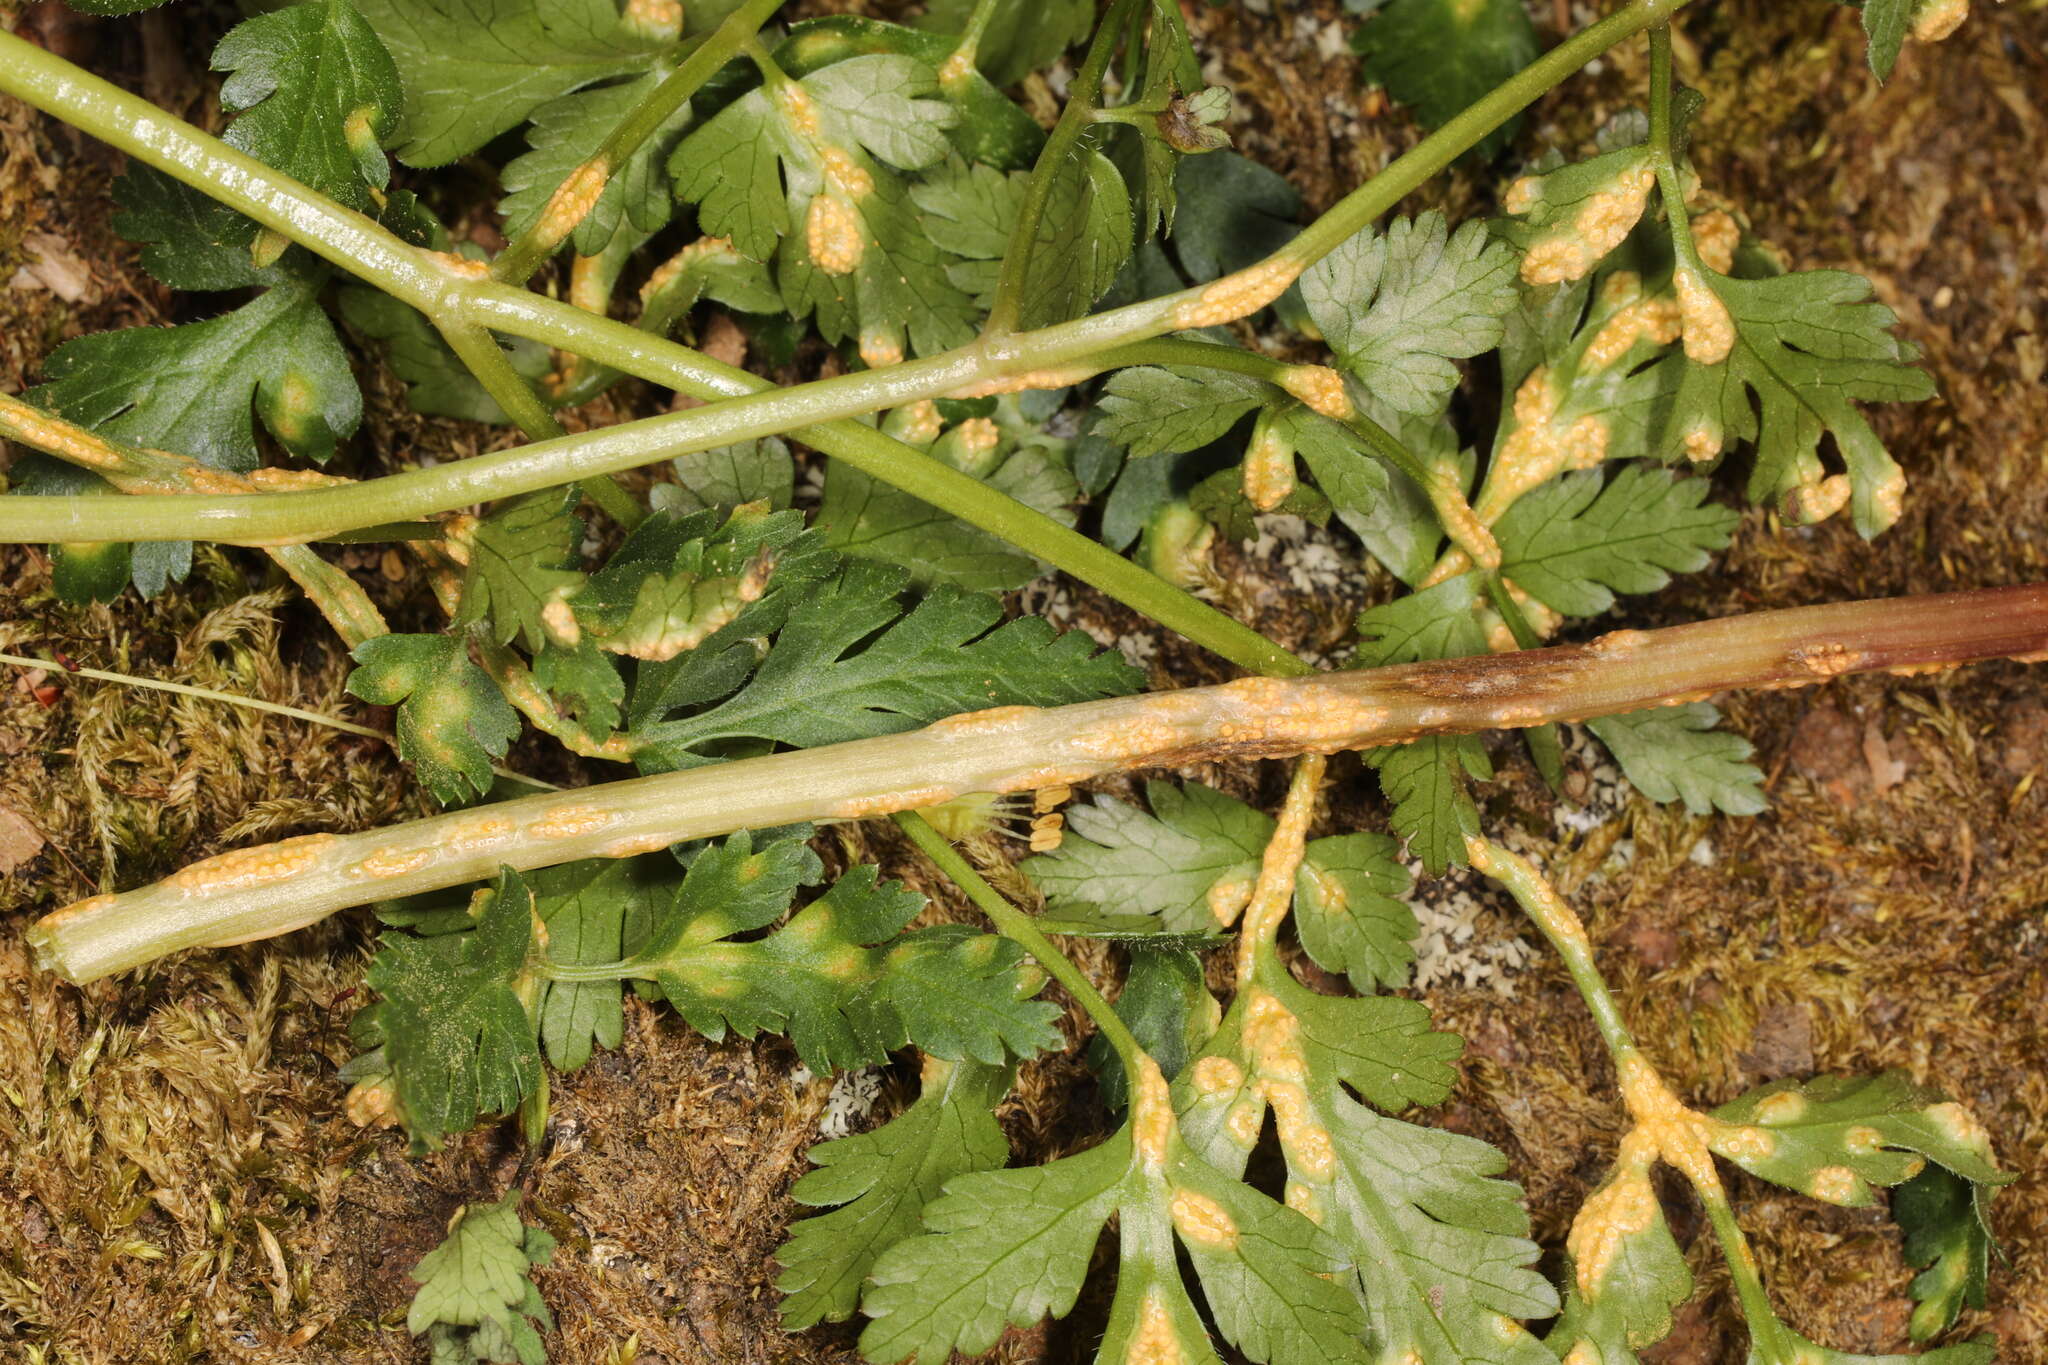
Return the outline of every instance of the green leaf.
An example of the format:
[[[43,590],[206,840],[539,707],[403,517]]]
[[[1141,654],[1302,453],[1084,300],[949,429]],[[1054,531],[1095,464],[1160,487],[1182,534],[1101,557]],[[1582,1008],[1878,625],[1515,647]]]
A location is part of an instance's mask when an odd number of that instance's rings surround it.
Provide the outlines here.
[[[504,867],[491,891],[481,893],[474,931],[428,937],[392,932],[383,933],[365,980],[382,998],[368,1010],[394,1080],[400,1113],[417,1147],[438,1148],[444,1136],[468,1130],[481,1114],[507,1114],[543,1086],[539,1050],[520,990],[533,965],[532,894],[516,872]]]
[[[786,73],[799,77],[855,56],[889,52],[915,58],[936,71],[952,56],[958,43],[949,36],[855,15],[842,14],[799,20],[791,24],[787,38],[775,48],[776,59]],[[1044,130],[980,71],[950,72],[938,94],[958,112],[958,121],[947,133],[955,149],[969,160],[1008,170],[1031,166],[1045,140]],[[1086,8],[1086,0],[1055,0],[1055,4]]]
[[[1383,235],[1369,230],[1351,236],[1304,274],[1300,285],[1311,316],[1342,364],[1374,398],[1402,415],[1432,415],[1441,411],[1460,378],[1455,361],[1493,350],[1504,337],[1504,318],[1518,301],[1516,253],[1506,244],[1491,240],[1483,222],[1466,222],[1452,235],[1441,212],[1429,211],[1417,219],[1396,219]]]
[[[1905,1233],[1903,1256],[1909,1266],[1925,1267],[1910,1285],[1916,1305],[1909,1325],[1913,1341],[1924,1342],[1950,1329],[1964,1307],[1983,1308],[1992,1242],[1987,1214],[1992,1189],[1966,1180],[1934,1164],[1896,1189],[1891,1198],[1892,1215]]]
[[[776,932],[755,942],[730,943],[725,936],[761,925],[764,917],[735,910],[736,897],[771,918],[786,906],[797,877],[816,877],[816,859],[800,841],[782,841],[755,855],[745,833],[699,853],[672,902],[658,909],[647,942],[621,965],[620,975],[652,981],[689,1024],[716,1042],[729,1030],[749,1038],[763,1031],[786,1032],[805,1064],[820,1071],[881,1062],[889,1050],[912,1043],[949,1061],[969,1058],[990,1065],[1062,1046],[1052,1004],[1027,998],[1018,945],[959,925],[942,926],[895,938],[923,906],[923,898],[894,883],[877,883],[873,866],[858,866]]]
[[[918,584],[946,583],[968,591],[999,592],[1023,586],[1044,571],[1038,560],[1013,548],[1008,542],[843,463],[833,462],[826,471],[824,500],[815,520],[828,545],[849,556],[902,566]],[[1017,445],[982,421],[956,427],[941,436],[928,452],[904,458],[934,458],[974,475],[995,489],[1067,526],[1076,520],[1071,507],[1079,492],[1072,475],[1041,439]]]
[[[384,343],[391,371],[407,384],[407,402],[417,412],[500,425],[510,424],[510,419],[421,313],[393,297],[368,287],[345,287],[338,294],[343,320],[358,332]],[[554,364],[546,347],[521,338],[501,344],[514,370],[529,380],[539,380]]]
[[[387,49],[398,70],[406,104],[400,158],[417,167],[440,166],[469,153],[528,119],[539,106],[594,83],[647,70],[668,45],[623,21],[615,0],[357,0],[357,8]]]
[[[1175,176],[1177,210],[1170,235],[1174,253],[1192,283],[1204,283],[1259,261],[1285,245],[1299,232],[1296,220],[1303,206],[1298,192],[1285,178],[1249,158],[1232,151],[1221,151],[1180,159]]]
[[[1659,804],[1683,800],[1690,814],[1704,815],[1716,809],[1728,815],[1756,815],[1768,806],[1762,790],[1763,773],[1748,761],[1754,747],[1743,737],[1716,729],[1721,713],[1708,702],[1691,703],[1594,719],[1587,726],[1608,748],[1633,786]]]
[[[583,860],[534,871],[526,877],[534,895],[536,913],[547,929],[546,955],[549,962],[575,967],[620,962],[646,941],[657,914],[673,899],[681,870],[666,852],[641,858]],[[622,1036],[621,978],[607,975],[593,980],[548,980],[537,1002],[538,1033],[551,1064],[563,1072],[580,1068],[596,1048],[616,1048]]]
[[[523,1365],[545,1365],[545,1353],[536,1328],[552,1330],[553,1321],[529,1277],[531,1268],[549,1263],[555,1244],[545,1230],[523,1225],[518,1214],[522,1193],[515,1185],[498,1203],[470,1205],[459,1212],[446,1237],[410,1273],[420,1286],[408,1310],[407,1327],[414,1335],[429,1334],[435,1361],[518,1360]]]
[[[995,85],[1007,87],[1053,64],[1069,47],[1088,37],[1095,22],[1095,7],[1090,0],[998,0],[977,48],[977,65]],[[964,31],[976,0],[932,0],[918,26],[950,35]]]
[[[1270,817],[1203,784],[1150,781],[1145,788],[1152,814],[1105,794],[1067,811],[1066,835],[1056,851],[1028,858],[1020,865],[1045,894],[1054,915],[1089,906],[1112,914],[1152,916],[1160,928],[1172,932],[1212,931],[1234,919],[1248,899],[1274,825]]]
[[[2015,1179],[1992,1164],[1989,1135],[1968,1111],[1929,1088],[1917,1085],[1901,1070],[1868,1077],[1821,1076],[1805,1083],[1789,1079],[1767,1084],[1711,1112],[1719,1123],[1709,1145],[1755,1176],[1837,1205],[1863,1208],[1875,1202],[1870,1186],[1896,1186],[1918,1174],[1930,1161],[1976,1184],[2003,1185]]]
[[[679,766],[715,760],[712,747],[742,738],[805,747],[908,730],[959,712],[1006,704],[1055,705],[1125,693],[1138,687],[1142,677],[1114,653],[1097,654],[1082,634],[1058,635],[1041,619],[1027,617],[1004,623],[999,600],[937,587],[906,613],[898,601],[903,575],[876,565],[851,564],[789,605],[788,622],[750,680],[733,679],[716,693],[709,679],[699,684],[699,700],[712,704],[693,715],[639,726],[641,742],[659,748],[661,760]]]
[[[779,1310],[785,1330],[798,1331],[824,1321],[843,1321],[855,1313],[862,1285],[877,1258],[892,1245],[918,1232],[920,1214],[947,1182],[966,1173],[1000,1168],[1008,1158],[1009,1146],[992,1112],[1012,1083],[1008,1067],[927,1060],[921,1095],[906,1111],[874,1131],[817,1145],[808,1154],[815,1167],[790,1189],[790,1198],[809,1207],[840,1206],[792,1224],[789,1237],[775,1255],[785,1269],[776,1286],[785,1295]]]
[[[1537,57],[1535,26],[1521,0],[1394,0],[1356,33],[1352,42],[1363,58],[1363,75],[1383,85],[1394,100],[1412,106],[1424,127],[1438,128]],[[1519,115],[1478,142],[1474,155],[1488,161],[1512,141],[1521,123]]]
[[[1757,502],[1773,499],[1820,477],[1818,445],[1829,434],[1847,467],[1855,527],[1866,539],[1884,531],[1899,517],[1905,478],[1857,407],[1856,401],[1913,402],[1931,397],[1936,390],[1929,374],[1912,366],[1918,350],[1890,333],[1895,314],[1871,298],[1871,284],[1859,275],[1834,271],[1810,271],[1758,279],[1736,279],[1703,270],[1703,286],[1725,307],[1735,332],[1732,350],[1721,363],[1686,366],[1673,419],[1677,431],[1719,450],[1738,440],[1754,440],[1758,449],[1747,492]]]
[[[972,1355],[990,1349],[1007,1325],[1023,1326],[1072,1310],[1104,1224],[1114,1215],[1122,1254],[1102,1359],[1130,1360],[1140,1340],[1183,1361],[1216,1360],[1176,1263],[1176,1242],[1185,1249],[1220,1331],[1253,1360],[1364,1362],[1362,1312],[1329,1278],[1344,1268],[1334,1243],[1308,1220],[1223,1174],[1182,1145],[1169,1124],[1162,1135],[1156,1164],[1137,1148],[1129,1126],[1097,1147],[1040,1167],[972,1173],[948,1182],[944,1195],[924,1209],[925,1234],[895,1244],[875,1264],[862,1308],[871,1320],[860,1339],[862,1356],[879,1364],[944,1361],[954,1349]],[[1175,1208],[1201,1211],[1201,1221],[1175,1219]]]
[[[788,446],[780,437],[769,437],[680,456],[670,463],[678,479],[677,485],[656,484],[657,507],[672,507],[680,512],[715,509],[727,514],[742,503],[765,502],[772,511],[786,510],[792,503],[795,483],[795,465]]]
[[[606,565],[567,601],[581,629],[605,651],[651,660],[666,660],[696,648],[738,619],[770,586],[780,544],[789,538],[792,518],[776,516],[751,503],[722,519],[714,512],[686,515],[660,511],[643,522]]]
[[[1862,24],[1868,39],[1867,57],[1871,69],[1881,81],[1889,78],[1902,49],[1920,0],[1862,0]]]
[[[909,57],[878,53],[838,62],[789,85],[779,94],[758,88],[735,100],[694,131],[675,150],[668,165],[680,196],[698,204],[700,226],[707,232],[729,238],[743,254],[765,260],[806,213],[812,198],[827,189],[826,152],[836,150],[873,178],[878,170],[861,151],[903,170],[919,170],[944,158],[949,147],[944,134],[958,116],[935,96],[938,83],[930,68]],[[863,197],[837,188],[843,199]]]
[[[1278,390],[1264,381],[1232,371],[1178,366],[1140,366],[1122,369],[1110,378],[1098,405],[1103,415],[1093,434],[1126,447],[1132,457],[1192,451],[1219,438],[1254,408],[1279,400]]]
[[[113,218],[114,229],[127,240],[143,244],[142,263],[151,274],[176,289],[213,291],[276,284],[288,278],[288,272],[278,264],[259,269],[252,259],[250,248],[258,226],[251,220],[188,185],[136,160],[113,184],[113,194],[122,211]]]
[[[1691,1297],[1695,1280],[1666,1220],[1645,1164],[1620,1164],[1588,1199],[1580,1219],[1612,1219],[1600,1225],[1614,1240],[1594,1242],[1595,1262],[1573,1264],[1563,1311],[1546,1339],[1559,1355],[1579,1354],[1586,1365],[1638,1365],[1637,1352],[1663,1340],[1672,1331],[1674,1311]],[[1617,1211],[1646,1209],[1649,1217],[1616,1219]]]
[[[247,19],[228,32],[211,55],[213,69],[231,73],[220,88],[222,109],[241,112],[228,129],[226,142],[358,211],[371,207],[370,189],[388,185],[390,168],[381,147],[396,129],[402,101],[399,73],[377,35],[348,0],[315,0]]]
[[[581,519],[572,514],[579,496],[574,485],[532,493],[513,501],[479,521],[472,534],[460,601],[452,622],[459,627],[486,621],[489,636],[501,644],[519,637],[530,652],[537,654],[564,633],[543,619],[551,608],[557,611],[586,582],[583,573],[575,567],[584,529]]]
[[[469,659],[461,638],[449,635],[391,634],[367,640],[351,653],[356,665],[345,684],[350,693],[376,705],[396,705],[399,755],[414,764],[417,777],[445,805],[491,789],[493,760],[502,757],[519,732],[519,718],[492,680]]]
[[[247,472],[259,463],[251,413],[252,405],[270,432],[295,455],[324,462],[340,440],[354,432],[361,415],[361,398],[338,338],[317,301],[318,277],[284,281],[226,315],[168,328],[139,327],[82,336],[62,345],[45,365],[48,382],[31,391],[29,398],[72,421],[135,445],[170,450],[222,468]]]
[[[111,601],[119,597],[131,581],[146,599],[160,593],[169,581],[183,581],[193,562],[191,542],[145,542],[132,545],[114,542],[58,544],[50,546],[53,586],[61,600],[68,602]],[[15,496],[117,496],[113,486],[89,471],[31,451],[19,457],[9,471]]]
[[[601,737],[616,729],[626,689],[616,666],[588,637],[571,649],[552,642],[532,658],[534,680],[589,731]]]
[[[1481,781],[1494,775],[1485,749],[1474,736],[1429,736],[1402,747],[1369,751],[1365,759],[1378,772],[1382,789],[1393,807],[1389,823],[1407,842],[1408,851],[1421,860],[1431,876],[1439,875],[1449,867],[1467,865],[1465,840],[1480,833],[1477,808],[1459,771]]]
[[[1410,889],[1410,875],[1398,860],[1395,840],[1377,834],[1361,833],[1311,840],[1297,878],[1293,910],[1296,930],[1308,955],[1327,971],[1346,975],[1359,992],[1405,986],[1416,955],[1412,944],[1420,929],[1413,913],[1401,898]]]
[[[1314,995],[1284,973],[1267,970],[1244,992],[1205,1053],[1231,1064],[1220,1069],[1198,1062],[1175,1088],[1184,1133],[1216,1168],[1241,1174],[1262,1127],[1269,1098],[1283,1084],[1296,1097],[1279,1122],[1292,1206],[1306,1210],[1341,1245],[1347,1266],[1337,1281],[1366,1312],[1365,1358],[1475,1361],[1535,1365],[1555,1361],[1527,1332],[1504,1330],[1503,1320],[1547,1316],[1558,1307],[1554,1290],[1531,1268],[1538,1255],[1518,1186],[1490,1178],[1505,1168],[1505,1157],[1482,1141],[1385,1118],[1352,1095],[1384,1110],[1439,1102],[1455,1079],[1456,1036],[1429,1031],[1427,1008],[1399,998],[1344,999]]]
[[[1220,1007],[1207,988],[1202,958],[1195,948],[1183,946],[1188,936],[1156,933],[1142,938],[1126,939],[1130,963],[1113,1009],[1170,1083],[1202,1048],[1220,1021]],[[1100,1031],[1088,1044],[1086,1057],[1100,1084],[1104,1105],[1119,1115],[1129,1108],[1129,1089],[1121,1061]],[[1039,926],[1049,932],[1063,932],[1043,916]]]
[[[536,225],[557,187],[595,153],[606,136],[661,83],[663,73],[651,71],[620,83],[577,91],[537,107],[526,134],[529,150],[506,165],[502,177],[507,194],[499,203],[507,238],[519,237]],[[687,101],[621,165],[613,168],[596,202],[568,239],[577,255],[595,255],[604,250],[627,221],[641,233],[654,233],[669,223],[673,206],[666,160],[692,119]]]
[[[1359,538],[1369,552],[1400,579],[1411,586],[1420,583],[1435,563],[1443,537],[1441,525],[1425,494],[1413,481],[1372,452],[1350,428],[1297,405],[1282,412],[1276,421],[1308,466],[1318,488],[1328,497],[1339,519]],[[1410,449],[1425,459],[1459,457],[1456,434],[1444,419],[1401,421],[1367,401],[1363,410],[1389,428]]]
[[[1356,623],[1362,640],[1352,662],[1354,667],[1373,668],[1418,661],[1475,656],[1489,652],[1486,636],[1474,612],[1483,600],[1478,575],[1465,574],[1361,612]]]
[[[1056,324],[1084,314],[1111,289],[1130,254],[1132,243],[1131,200],[1122,177],[1107,157],[1085,145],[1056,167],[1020,292],[1020,326],[1027,330]],[[1030,175],[1024,172],[1003,173],[957,160],[910,191],[933,243],[964,260],[947,273],[985,311],[994,295],[999,268],[1009,245],[1009,231],[1023,211]]]
[[[1605,480],[1597,470],[1568,472],[1519,498],[1494,529],[1502,551],[1502,574],[1548,606],[1568,616],[1597,616],[1613,607],[1615,592],[1638,594],[1658,591],[1668,584],[1672,573],[1696,572],[1706,567],[1710,552],[1725,548],[1741,518],[1735,511],[1704,501],[1711,485],[1707,479],[1681,479],[1658,467],[1639,464],[1626,466]]]

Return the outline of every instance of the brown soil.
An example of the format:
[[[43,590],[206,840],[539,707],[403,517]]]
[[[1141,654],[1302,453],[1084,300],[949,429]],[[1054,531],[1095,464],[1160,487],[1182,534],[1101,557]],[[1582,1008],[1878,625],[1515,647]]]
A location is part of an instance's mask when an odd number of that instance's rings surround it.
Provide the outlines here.
[[[402,1329],[409,1270],[458,1207],[522,1179],[562,1248],[539,1282],[560,1323],[555,1359],[695,1362],[852,1360],[849,1329],[785,1338],[774,1325],[773,1256],[824,1100],[824,1082],[795,1085],[781,1043],[709,1045],[664,1013],[630,1003],[625,1045],[558,1083],[548,1144],[524,1158],[505,1128],[483,1130],[424,1160],[342,1118],[335,1076],[373,928],[360,912],[268,944],[185,957],[80,992],[29,970],[19,935],[34,914],[104,887],[137,885],[199,855],[262,837],[386,824],[422,809],[380,747],[270,718],[10,670],[1,681],[0,897],[0,1347],[27,1361],[398,1361],[424,1358]],[[1618,823],[1548,850],[1637,1032],[1684,1097],[1710,1105],[1779,1075],[1903,1067],[1970,1104],[2021,1178],[1993,1207],[2001,1244],[1986,1312],[1965,1315],[1956,1337],[1995,1328],[2011,1361],[2048,1360],[2048,934],[2048,722],[2037,672],[1996,665],[1933,679],[1851,679],[1818,692],[1726,700],[1770,776],[1771,813],[1752,820],[1698,820],[1637,802]],[[1889,86],[1870,81],[1853,11],[1814,0],[1723,0],[1692,16],[1680,61],[1709,99],[1697,154],[1704,177],[1799,265],[1863,269],[1925,352],[1943,396],[1875,419],[1913,480],[1906,521],[1873,546],[1838,524],[1789,532],[1757,513],[1713,569],[1630,614],[1637,625],[1826,600],[2040,579],[2048,536],[2048,392],[2042,386],[2048,257],[2048,12],[1986,6],[1941,49],[1909,50]],[[75,609],[54,602],[40,551],[0,547],[0,644],[342,712],[342,651],[248,552],[203,552],[191,582],[154,604]],[[1620,1122],[1609,1065],[1561,970],[1543,964],[1516,975],[1513,996],[1449,985],[1426,993],[1442,1024],[1471,1038],[1460,1089],[1434,1118],[1502,1145],[1550,1249],[1611,1155]],[[87,330],[170,320],[176,306],[109,228],[116,157],[64,128],[0,100],[0,345],[0,388],[25,388],[54,344]],[[1294,15],[1338,16],[1327,0],[1277,18],[1195,6],[1219,71],[1258,109],[1242,144],[1325,206],[1416,135],[1358,91],[1350,61],[1321,59]],[[1792,1325],[1839,1348],[1904,1350],[1908,1274],[1884,1211],[1844,1212],[1738,1177],[1732,1188],[1768,1282]],[[204,71],[214,28],[183,10],[102,24],[38,3],[15,20],[72,57],[202,123],[219,121]],[[1083,1143],[1100,1127],[1072,1057],[1032,1064],[1002,1116],[1020,1154],[1036,1158]],[[1643,87],[1643,57],[1632,50],[1544,103],[1524,138],[1573,150]],[[1657,1361],[1739,1361],[1740,1322],[1697,1219],[1680,1214],[1704,1287]],[[358,449],[461,452],[492,438],[473,427],[406,416],[374,369],[364,379],[381,412]],[[1496,816],[1547,832],[1552,798],[1507,745]],[[426,612],[421,588],[368,551],[348,559],[399,620]],[[1311,640],[1331,613],[1244,586],[1259,627]],[[999,1359],[1085,1360],[1087,1324],[1009,1338]],[[932,891],[885,826],[836,834],[835,858],[873,857]],[[1436,194],[1452,211],[1484,209],[1491,185],[1464,171]],[[1165,642],[1158,668],[1181,681],[1216,677],[1215,664]],[[1349,763],[1329,825],[1375,819]],[[1276,769],[1195,774],[1271,800]],[[514,760],[543,773],[562,763],[536,744]],[[1625,835],[1634,861],[1591,876]],[[1512,918],[1489,915],[1481,935],[1520,933]]]

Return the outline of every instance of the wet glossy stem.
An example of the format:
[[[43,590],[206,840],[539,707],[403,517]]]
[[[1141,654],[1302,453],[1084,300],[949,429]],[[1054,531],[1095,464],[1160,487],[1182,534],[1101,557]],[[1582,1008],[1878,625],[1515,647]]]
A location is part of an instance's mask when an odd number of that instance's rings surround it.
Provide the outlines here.
[[[590,157],[564,178],[564,186],[586,173],[585,166],[600,165],[613,174],[752,38],[784,0],[746,0],[605,137]],[[491,265],[495,279],[515,285],[524,284],[538,267],[567,239],[595,203],[595,199],[574,217],[547,212],[501,252]]]
[[[291,931],[338,909],[487,879],[504,863],[523,871],[587,858],[628,856],[675,842],[806,821],[869,818],[974,793],[1031,790],[1134,769],[1386,746],[1427,734],[1464,733],[1627,712],[1733,688],[1798,686],[1856,671],[1928,667],[2001,657],[2048,657],[2048,584],[1802,608],[1607,637],[1590,644],[1289,679],[1261,679],[1040,710],[1019,708],[946,720],[920,730],[592,786],[541,801],[527,798],[347,836],[319,836],[234,854],[227,866],[201,864],[154,885],[77,904],[46,917],[28,932],[41,961],[77,981],[96,979],[183,948],[222,945]]]
[[[441,326],[442,337],[496,403],[531,441],[565,438],[565,433],[550,409],[523,376],[516,371],[494,337],[480,326],[458,324]],[[611,473],[581,481],[582,491],[617,523],[629,530],[645,519],[646,513]]]
[[[1006,249],[984,335],[1001,337],[1014,332],[1019,320],[1022,291],[1037,244],[1039,230],[1057,176],[1091,122],[1104,76],[1125,31],[1130,27],[1137,0],[1116,0],[1098,27],[1082,67],[1068,87],[1066,103],[1035,164]]]
[[[933,863],[966,894],[1004,936],[1021,945],[1078,1002],[1117,1053],[1133,1086],[1139,1083],[1138,1066],[1144,1051],[1140,1043],[1080,969],[1040,930],[1031,916],[1005,901],[925,818],[913,810],[893,814],[892,819]]]

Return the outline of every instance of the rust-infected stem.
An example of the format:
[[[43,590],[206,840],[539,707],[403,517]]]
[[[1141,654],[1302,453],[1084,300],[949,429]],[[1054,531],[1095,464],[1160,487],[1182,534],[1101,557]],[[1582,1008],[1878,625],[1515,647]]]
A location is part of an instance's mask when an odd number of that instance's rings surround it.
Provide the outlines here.
[[[1857,671],[1934,668],[1993,658],[2048,659],[2048,584],[1796,608],[1644,632],[1617,632],[1583,645],[1285,679],[1268,678],[1049,709],[1011,708],[953,717],[920,730],[516,800],[350,836],[316,836],[225,855],[138,891],[80,901],[33,926],[29,937],[44,964],[79,982],[134,967],[176,949],[232,943],[288,932],[344,907],[456,885],[491,875],[502,862],[525,870],[584,858],[628,856],[681,840],[804,821],[864,818],[936,804],[966,793],[1030,790],[1128,769],[1380,747],[1423,736],[1577,720],[1693,700],[1725,689],[1794,687]]]

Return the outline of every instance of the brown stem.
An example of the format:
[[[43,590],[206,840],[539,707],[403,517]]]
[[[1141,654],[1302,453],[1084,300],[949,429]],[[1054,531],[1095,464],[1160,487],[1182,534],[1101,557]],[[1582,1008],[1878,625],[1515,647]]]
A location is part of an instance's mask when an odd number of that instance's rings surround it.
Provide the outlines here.
[[[28,935],[42,962],[77,982],[133,967],[180,948],[223,945],[288,932],[344,907],[444,888],[488,876],[503,862],[525,870],[584,858],[629,856],[687,839],[798,822],[865,818],[937,804],[970,792],[1013,792],[1087,780],[1117,770],[1382,747],[1428,735],[1532,726],[1687,702],[1727,689],[1799,687],[1851,672],[1928,670],[1992,658],[2048,659],[2048,584],[1796,608],[1644,632],[1617,631],[1587,644],[1294,679],[1248,678],[1221,685],[1045,709],[1010,707],[952,717],[920,730],[509,801],[350,836],[315,835],[221,855],[137,891],[82,900],[41,920]]]

